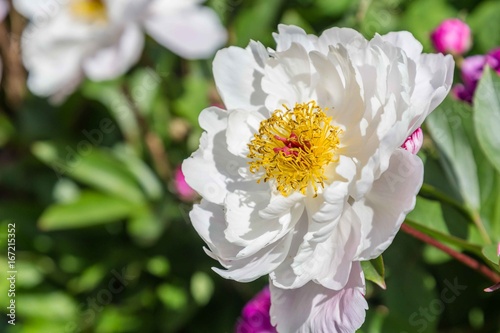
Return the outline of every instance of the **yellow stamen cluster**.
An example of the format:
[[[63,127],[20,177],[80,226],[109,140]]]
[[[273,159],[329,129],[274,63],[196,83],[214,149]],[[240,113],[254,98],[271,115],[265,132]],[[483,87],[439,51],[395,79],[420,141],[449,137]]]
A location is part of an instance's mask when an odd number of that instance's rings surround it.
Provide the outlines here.
[[[325,167],[332,162],[338,162],[336,151],[340,143],[339,136],[343,133],[340,128],[331,124],[332,118],[326,116],[325,112],[314,101],[306,103],[297,103],[292,110],[283,104],[285,111],[279,109],[274,111],[271,117],[260,123],[259,132],[255,134],[249,146],[250,169],[251,173],[257,173],[263,168],[266,174],[257,182],[274,180],[278,191],[285,197],[296,191],[306,194],[308,187],[311,186],[316,197],[319,185],[324,189],[324,184],[327,179],[325,175]]]
[[[73,15],[77,17],[88,21],[97,22],[103,22],[107,20],[107,13],[105,4],[103,0],[74,0],[71,4],[71,11]]]

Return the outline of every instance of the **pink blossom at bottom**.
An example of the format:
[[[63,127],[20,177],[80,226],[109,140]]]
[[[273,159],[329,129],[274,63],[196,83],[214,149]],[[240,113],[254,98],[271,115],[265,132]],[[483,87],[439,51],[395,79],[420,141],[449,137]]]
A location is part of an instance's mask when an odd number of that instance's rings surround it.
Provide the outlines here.
[[[192,201],[196,198],[197,194],[187,183],[185,180],[184,174],[183,173],[181,167],[177,167],[175,171],[174,178],[174,186],[177,193],[180,199],[186,201]]]
[[[420,149],[421,149],[423,142],[423,133],[421,129],[422,128],[418,128],[408,137],[401,147],[410,152],[413,154],[417,154]]]
[[[247,303],[243,309],[240,318],[237,323],[235,333],[277,333],[276,329],[272,326],[270,316],[270,310],[271,304],[269,287],[266,287]]]

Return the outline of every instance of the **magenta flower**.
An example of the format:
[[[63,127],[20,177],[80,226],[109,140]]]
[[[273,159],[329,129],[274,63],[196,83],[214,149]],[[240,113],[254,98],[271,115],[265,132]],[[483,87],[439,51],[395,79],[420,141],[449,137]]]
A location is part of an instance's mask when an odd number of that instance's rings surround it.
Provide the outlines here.
[[[487,65],[493,69],[500,75],[500,48],[492,49],[487,55],[477,55],[468,57],[463,60],[461,67],[461,77],[464,84],[458,84],[453,87],[452,93],[456,98],[469,103],[472,103],[473,96],[478,83],[482,75],[485,65]]]
[[[174,186],[177,193],[180,199],[184,201],[193,201],[196,197],[197,195],[195,191],[189,186],[185,180],[184,174],[183,173],[181,167],[177,167],[175,171],[174,178]]]
[[[499,74],[500,74],[500,48],[498,48],[491,50],[486,56],[486,63]]]
[[[423,141],[423,133],[421,128],[419,127],[408,137],[401,147],[410,152],[413,154],[417,154],[421,147],[422,147]]]
[[[242,311],[241,317],[238,321],[235,332],[238,333],[274,333],[278,331],[271,325],[270,312],[271,303],[270,296],[270,291],[268,286],[267,286],[246,304]]]
[[[470,49],[472,42],[471,35],[471,31],[468,25],[459,19],[446,19],[431,33],[431,40],[435,49],[439,52],[444,53],[449,53],[457,55],[460,55],[466,52]]]

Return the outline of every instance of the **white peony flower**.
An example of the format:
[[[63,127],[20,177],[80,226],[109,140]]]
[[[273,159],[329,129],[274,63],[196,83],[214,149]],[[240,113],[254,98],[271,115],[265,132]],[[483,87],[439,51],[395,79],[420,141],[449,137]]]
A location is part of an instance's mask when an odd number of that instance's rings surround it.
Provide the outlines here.
[[[354,30],[335,28],[327,30],[319,37],[308,35],[298,27],[280,25],[275,38],[277,45],[276,52],[253,40],[246,49],[232,47],[218,51],[213,64],[215,82],[228,111],[213,106],[202,112],[199,119],[204,130],[199,149],[182,165],[186,180],[203,198],[190,214],[193,225],[208,246],[207,253],[224,267],[215,271],[225,278],[246,282],[269,274],[272,300],[271,317],[279,332],[354,332],[364,321],[367,304],[364,298],[364,278],[359,262],[377,257],[390,245],[406,215],[414,207],[416,195],[423,181],[423,166],[419,158],[401,147],[406,140],[422,123],[425,118],[445,97],[451,87],[454,64],[452,57],[439,54],[422,54],[422,45],[408,32],[390,33],[368,41]]]
[[[41,96],[55,96],[63,97],[74,90],[85,76],[96,81],[115,78],[128,70],[140,57],[144,42],[143,29],[157,41],[179,55],[186,58],[206,58],[226,42],[226,31],[221,25],[216,14],[209,8],[200,6],[201,0],[49,0],[14,0],[14,4],[19,12],[31,19],[31,23],[24,32],[22,40],[23,61],[30,72],[28,83],[30,90]]]

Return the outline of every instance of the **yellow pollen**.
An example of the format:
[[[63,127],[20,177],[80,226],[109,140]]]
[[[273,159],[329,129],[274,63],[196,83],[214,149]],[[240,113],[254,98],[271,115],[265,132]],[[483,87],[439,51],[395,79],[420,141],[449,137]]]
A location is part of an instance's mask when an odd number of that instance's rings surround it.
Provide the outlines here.
[[[343,131],[338,127],[331,124],[332,118],[327,116],[314,100],[307,103],[297,103],[292,110],[284,104],[285,111],[278,109],[274,111],[271,117],[260,123],[259,132],[255,134],[249,145],[249,153],[247,157],[251,159],[249,168],[252,173],[257,173],[262,169],[266,172],[257,182],[274,180],[278,191],[285,197],[296,191],[300,192],[305,195],[309,186],[311,186],[316,197],[320,185],[323,189],[326,180],[325,167],[331,163],[338,162],[339,157],[336,152],[340,143],[339,138]]]
[[[106,7],[103,0],[73,0],[71,7],[71,11],[73,15],[77,17],[88,21],[97,22],[103,22],[107,20],[107,16]]]

